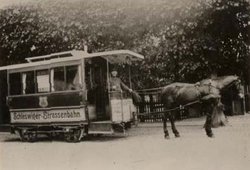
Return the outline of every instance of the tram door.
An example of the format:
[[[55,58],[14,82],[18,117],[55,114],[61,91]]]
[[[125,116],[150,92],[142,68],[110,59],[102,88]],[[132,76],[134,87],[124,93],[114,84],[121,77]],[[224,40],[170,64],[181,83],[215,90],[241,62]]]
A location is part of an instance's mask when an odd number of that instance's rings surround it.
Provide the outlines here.
[[[107,85],[106,60],[105,60],[101,58],[93,58],[88,61],[85,68],[86,68],[86,81],[88,92],[88,101],[89,107],[88,105],[89,115],[90,119],[95,120],[109,120],[110,118],[106,112],[108,103]]]

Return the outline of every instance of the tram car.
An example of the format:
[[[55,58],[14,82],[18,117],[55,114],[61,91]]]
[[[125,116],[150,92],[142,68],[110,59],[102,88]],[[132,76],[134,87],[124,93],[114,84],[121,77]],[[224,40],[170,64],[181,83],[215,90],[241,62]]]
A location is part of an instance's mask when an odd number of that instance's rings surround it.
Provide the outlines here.
[[[6,101],[9,109],[11,132],[19,134],[22,141],[36,141],[40,134],[55,135],[62,135],[67,142],[78,142],[85,136],[89,134],[112,134],[118,132],[124,133],[127,127],[129,127],[136,117],[137,111],[130,94],[122,91],[111,91],[109,87],[110,69],[116,65],[125,67],[129,72],[126,76],[131,86],[130,71],[130,66],[133,62],[142,60],[144,57],[137,53],[127,50],[121,50],[93,53],[88,53],[84,51],[73,50],[42,56],[26,58],[26,63],[1,67],[0,70],[7,72],[7,80],[8,92]]]

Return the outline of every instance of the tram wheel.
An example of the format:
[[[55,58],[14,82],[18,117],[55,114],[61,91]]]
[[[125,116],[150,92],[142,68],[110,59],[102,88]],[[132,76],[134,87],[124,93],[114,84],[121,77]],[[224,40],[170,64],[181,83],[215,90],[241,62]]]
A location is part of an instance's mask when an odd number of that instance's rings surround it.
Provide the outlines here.
[[[83,135],[83,131],[84,133],[83,129],[75,129],[70,132],[65,133],[64,136],[65,140],[68,142],[74,142],[72,143],[80,142]]]
[[[37,133],[32,131],[20,130],[19,129],[19,134],[22,141],[25,142],[33,142],[37,141]]]
[[[126,122],[125,125],[125,129],[130,129],[132,125],[131,126],[131,122]]]

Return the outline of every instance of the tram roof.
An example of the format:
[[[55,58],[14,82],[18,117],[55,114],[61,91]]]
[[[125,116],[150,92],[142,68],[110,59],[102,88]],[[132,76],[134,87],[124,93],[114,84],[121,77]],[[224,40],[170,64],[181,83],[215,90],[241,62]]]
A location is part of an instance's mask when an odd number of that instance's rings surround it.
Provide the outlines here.
[[[71,51],[67,51],[58,53],[54,53],[47,55],[34,57],[26,58],[26,61],[28,61],[28,63],[26,63],[11,65],[0,67],[0,71],[5,70],[9,70],[25,68],[38,66],[54,64],[54,63],[67,62],[83,59],[90,59],[96,57],[101,57],[105,59],[109,62],[113,64],[122,64],[126,63],[127,64],[131,64],[131,62],[140,60],[144,59],[144,56],[142,55],[129,50],[118,50],[102,52],[90,53],[88,53],[84,51],[73,50]],[[66,57],[61,57],[61,58],[58,56],[68,56]],[[41,61],[36,61],[39,60]]]

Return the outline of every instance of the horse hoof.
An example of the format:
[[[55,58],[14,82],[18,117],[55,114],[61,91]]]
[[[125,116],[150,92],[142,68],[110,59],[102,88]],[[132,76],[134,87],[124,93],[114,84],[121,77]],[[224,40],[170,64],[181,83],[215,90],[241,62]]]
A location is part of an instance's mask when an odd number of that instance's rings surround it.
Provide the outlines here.
[[[176,139],[177,138],[180,137],[180,134],[175,134]]]
[[[169,141],[170,137],[170,136],[165,135],[165,139],[168,139]]]
[[[213,138],[214,138],[214,134],[207,134],[208,137]]]

